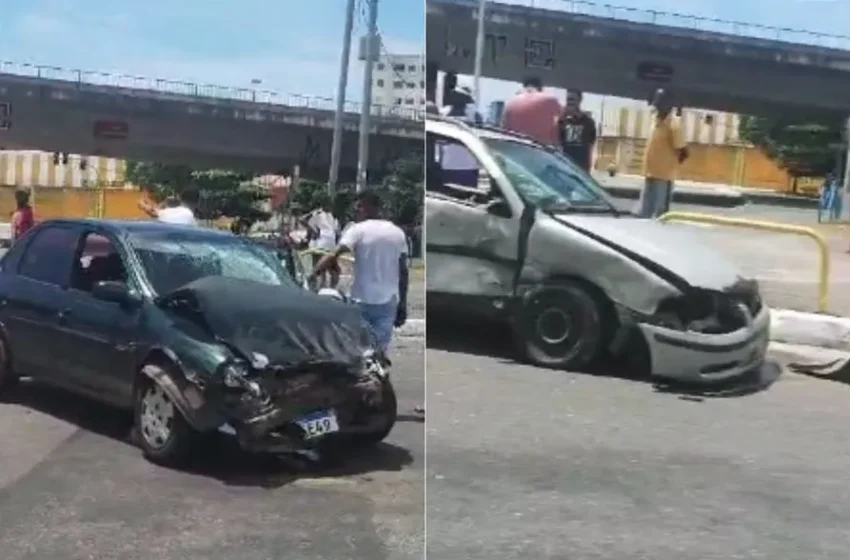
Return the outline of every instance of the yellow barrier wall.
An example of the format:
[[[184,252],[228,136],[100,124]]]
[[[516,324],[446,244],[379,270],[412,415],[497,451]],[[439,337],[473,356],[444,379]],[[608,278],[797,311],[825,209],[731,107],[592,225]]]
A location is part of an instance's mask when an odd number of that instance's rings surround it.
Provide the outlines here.
[[[102,193],[95,189],[43,187],[34,187],[32,200],[35,208],[36,220],[42,220],[65,217],[71,218],[96,217],[98,195],[103,195],[104,207],[103,217],[110,219],[140,219],[148,217],[137,206],[141,193],[135,190],[111,189],[104,189]],[[15,210],[14,194],[15,187],[0,187],[0,221],[7,221]]]
[[[683,180],[736,185],[745,187],[783,191],[792,191],[792,179],[759,149],[741,142],[737,134],[739,115],[694,109],[684,109],[681,119],[684,135],[689,144],[691,156],[680,169],[678,176]],[[644,148],[651,129],[651,112],[644,106],[633,106],[604,111],[599,118],[601,132],[597,148],[595,168],[601,171],[606,170],[613,163],[620,174],[641,174]],[[822,180],[808,181],[802,180],[797,182],[798,192],[810,193],[818,187]]]

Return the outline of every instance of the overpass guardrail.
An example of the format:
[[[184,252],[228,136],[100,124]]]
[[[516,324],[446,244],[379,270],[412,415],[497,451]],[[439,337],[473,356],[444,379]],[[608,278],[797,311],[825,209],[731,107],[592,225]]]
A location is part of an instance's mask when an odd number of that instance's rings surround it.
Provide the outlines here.
[[[498,0],[505,4],[572,13],[627,21],[688,29],[697,31],[728,34],[742,37],[801,44],[829,48],[850,50],[850,36],[831,34],[798,29],[714,18],[682,13],[624,6],[589,0]],[[460,0],[466,4],[470,0]]]
[[[326,97],[287,93],[281,93],[273,90],[242,87],[234,87],[158,78],[76,69],[71,69],[54,66],[0,60],[0,74],[5,74],[90,85],[132,89],[200,98],[207,98],[286,106],[331,111],[336,111],[336,100],[332,97]],[[424,120],[425,111],[414,107],[390,106],[371,104],[372,116],[420,121]],[[365,104],[346,100],[344,107],[346,112],[360,114]]]
[[[829,289],[829,277],[831,261],[830,254],[826,239],[819,233],[812,228],[782,223],[735,218],[696,213],[672,211],[661,216],[657,219],[662,222],[686,222],[728,226],[764,231],[789,234],[808,237],[816,243],[820,258],[818,273],[818,312],[827,312]]]

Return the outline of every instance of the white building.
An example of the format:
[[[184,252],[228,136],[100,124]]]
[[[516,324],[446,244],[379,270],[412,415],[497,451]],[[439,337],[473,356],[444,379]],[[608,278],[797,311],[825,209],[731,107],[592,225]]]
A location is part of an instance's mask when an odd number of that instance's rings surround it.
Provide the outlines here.
[[[402,112],[422,111],[425,107],[425,61],[423,55],[388,54],[381,57],[374,67],[373,74],[373,103],[385,110],[395,110]]]

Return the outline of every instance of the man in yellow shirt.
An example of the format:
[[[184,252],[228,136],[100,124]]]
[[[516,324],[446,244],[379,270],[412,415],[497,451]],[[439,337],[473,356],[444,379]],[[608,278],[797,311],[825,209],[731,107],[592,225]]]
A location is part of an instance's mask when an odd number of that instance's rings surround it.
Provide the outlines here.
[[[646,149],[644,165],[645,186],[641,194],[638,206],[638,215],[647,218],[654,218],[666,213],[669,209],[677,168],[688,158],[688,151],[678,118],[671,114],[673,107],[668,93],[660,88],[654,94],[652,104],[654,111],[654,123]]]

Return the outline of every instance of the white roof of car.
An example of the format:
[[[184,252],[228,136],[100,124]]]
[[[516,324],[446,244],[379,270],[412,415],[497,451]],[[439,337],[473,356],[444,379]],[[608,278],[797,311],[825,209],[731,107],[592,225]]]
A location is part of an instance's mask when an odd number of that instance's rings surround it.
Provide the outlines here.
[[[533,139],[501,129],[490,126],[471,125],[457,118],[432,115],[428,114],[426,120],[426,131],[433,132],[439,134],[448,134],[452,136],[457,136],[459,132],[469,134],[481,138],[510,140],[524,143],[535,144]]]

